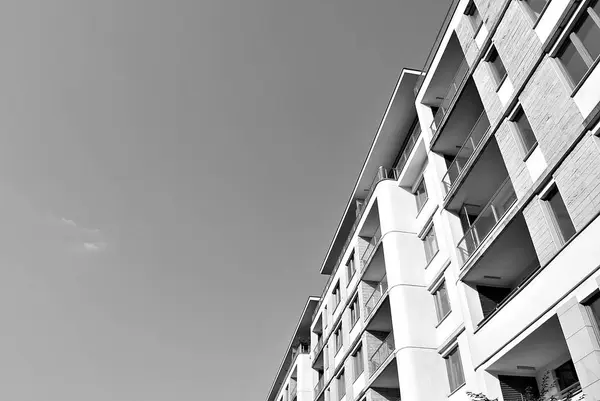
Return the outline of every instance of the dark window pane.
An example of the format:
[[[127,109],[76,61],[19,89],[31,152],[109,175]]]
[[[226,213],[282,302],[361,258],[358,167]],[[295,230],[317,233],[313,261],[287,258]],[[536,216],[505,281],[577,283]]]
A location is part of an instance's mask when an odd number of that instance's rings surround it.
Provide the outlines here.
[[[576,231],[573,224],[563,200],[560,194],[556,188],[554,188],[549,195],[548,200],[550,206],[553,212],[555,219],[557,225],[562,236],[564,241],[568,241],[575,233]]]
[[[522,108],[517,114],[515,118],[515,122],[517,126],[520,136],[522,142],[527,153],[537,142],[537,141],[530,124]]]
[[[417,206],[417,210],[420,211],[426,202],[428,198],[428,196],[427,191],[424,179],[422,179],[414,194],[416,199]]]
[[[596,295],[588,304],[589,307],[592,312],[593,315],[599,328],[600,328],[600,295]]]
[[[567,361],[567,362],[560,366],[555,370],[555,374],[557,379],[557,383],[560,390],[563,390],[579,381],[573,364],[572,360]]]
[[[579,26],[575,31],[576,35],[581,41],[593,60],[595,60],[600,54],[600,29],[593,20],[592,17],[585,13],[583,19]]]
[[[528,0],[526,1],[534,15],[538,18],[546,5],[547,1],[547,0]]]
[[[435,304],[438,321],[441,321],[451,310],[447,292],[445,281],[438,289],[434,294],[435,300]]]
[[[578,84],[582,80],[588,69],[587,65],[581,56],[577,51],[576,48],[571,41],[567,41],[559,53],[558,56],[563,65],[569,74],[574,84]]]

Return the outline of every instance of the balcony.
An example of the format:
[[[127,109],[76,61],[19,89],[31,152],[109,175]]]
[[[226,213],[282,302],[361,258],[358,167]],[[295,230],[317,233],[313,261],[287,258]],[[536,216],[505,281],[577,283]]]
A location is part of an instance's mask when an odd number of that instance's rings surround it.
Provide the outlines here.
[[[314,388],[314,398],[315,398],[322,392],[324,385],[324,375],[321,375],[318,380]]]
[[[295,401],[293,400],[297,399],[297,382],[294,380],[293,379],[290,383],[289,390],[289,400],[291,401]]]
[[[323,349],[324,345],[324,341],[323,336],[320,336],[315,345],[313,348],[313,353],[312,357],[315,361]]]
[[[577,373],[558,318],[554,315],[503,355],[489,367],[489,371],[502,372],[497,378],[500,382],[504,401],[521,401],[521,397],[526,400],[527,389],[531,389],[535,396],[545,394],[548,400],[553,395],[555,400],[580,400],[581,387]],[[536,379],[546,377],[546,386]]]
[[[401,153],[395,168],[399,175],[405,166],[411,153],[415,146],[421,134],[421,129],[420,125],[417,120],[417,122],[411,133],[403,146],[403,149]]]
[[[377,248],[382,237],[381,231],[381,227],[379,225],[375,231],[375,232],[369,240],[365,248],[360,256],[360,268],[364,271]]]
[[[460,149],[448,167],[448,170],[442,180],[446,195],[451,191],[452,186],[456,183],[457,179],[474,154],[475,150],[490,128],[490,123],[485,111],[480,115]]]
[[[455,74],[447,88],[438,107],[438,109],[434,116],[434,120],[431,125],[432,134],[435,136],[442,124],[452,105],[459,94],[459,90],[468,77],[469,70],[469,66],[466,60],[463,58],[462,62],[457,69]]]
[[[463,266],[473,253],[477,250],[481,243],[494,228],[504,215],[516,201],[517,198],[510,178],[506,178],[504,182],[481,211],[463,237],[459,242],[457,246],[460,260]]]
[[[393,332],[390,332],[373,354],[369,359],[369,371],[371,377],[377,371],[395,350]]]
[[[373,293],[371,295],[365,303],[365,319],[369,318],[375,309],[379,302],[386,292],[388,288],[387,276],[385,276],[380,282],[375,285]]]
[[[361,201],[362,206],[357,211],[355,221],[351,228],[347,238],[341,250],[335,265],[334,272],[338,269],[346,252],[356,233],[359,224],[376,187],[380,182],[388,180],[398,180],[399,176],[399,171],[394,168],[387,168],[380,165],[367,193],[365,199]],[[335,275],[333,272],[329,277],[324,289],[328,289]],[[316,309],[319,310],[320,302]]]

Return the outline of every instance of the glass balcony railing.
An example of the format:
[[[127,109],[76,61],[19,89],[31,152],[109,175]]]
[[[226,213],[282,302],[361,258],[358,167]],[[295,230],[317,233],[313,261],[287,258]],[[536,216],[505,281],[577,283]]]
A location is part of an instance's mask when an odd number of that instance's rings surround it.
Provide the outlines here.
[[[578,401],[584,399],[580,382],[577,382],[572,385],[560,391],[558,395],[557,400],[564,401]]]
[[[322,374],[321,376],[318,380],[314,388],[314,397],[316,398],[319,393],[323,390],[324,384],[324,377]]]
[[[465,58],[458,68],[456,73],[448,88],[444,97],[434,117],[434,120],[431,125],[432,134],[435,135],[442,124],[454,100],[458,95],[460,87],[467,77],[469,70],[469,66]]]
[[[417,142],[421,134],[421,128],[419,123],[417,122],[410,135],[407,139],[405,143],[401,154],[395,168],[400,175],[407,162],[409,157]]]
[[[462,265],[464,265],[469,258],[475,251],[504,215],[516,201],[517,199],[511,180],[507,178],[480,213],[457,246]]]
[[[372,376],[394,351],[395,347],[394,343],[393,332],[390,332],[386,338],[369,359],[370,372],[370,376]]]
[[[380,300],[388,289],[387,275],[379,282],[374,291],[369,298],[365,303],[365,319],[367,319],[372,313]]]
[[[324,344],[323,336],[321,336],[317,341],[314,347],[313,348],[313,360],[316,360],[317,358],[317,357],[323,348]]]
[[[369,241],[363,252],[360,256],[360,265],[361,271],[366,269],[368,263],[371,257],[375,251],[382,237],[381,232],[381,227],[379,226]]]
[[[294,380],[292,380],[290,384],[289,391],[289,399],[290,401],[294,401],[297,397],[297,382]]]
[[[480,116],[452,162],[449,166],[447,172],[442,180],[446,195],[448,194],[463,170],[468,163],[483,138],[490,128],[490,123],[485,110]]]

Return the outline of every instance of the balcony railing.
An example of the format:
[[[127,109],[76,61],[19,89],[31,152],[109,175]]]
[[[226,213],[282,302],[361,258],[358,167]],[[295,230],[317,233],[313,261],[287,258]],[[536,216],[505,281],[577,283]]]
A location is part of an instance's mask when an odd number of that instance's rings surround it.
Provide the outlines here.
[[[558,395],[557,399],[563,401],[576,401],[584,399],[582,392],[581,384],[578,382],[562,390]]]
[[[314,397],[316,398],[317,395],[323,390],[324,384],[324,375],[321,375],[321,376],[318,380],[314,388]]]
[[[371,377],[377,370],[387,359],[394,351],[395,347],[394,343],[393,332],[390,332],[389,334],[383,342],[369,359],[370,373]]]
[[[407,162],[409,157],[417,142],[421,134],[421,128],[418,120],[411,133],[407,139],[404,145],[402,152],[398,161],[395,168],[400,175]]]
[[[289,399],[290,401],[294,401],[297,397],[297,382],[294,380],[292,380],[289,387]]]
[[[434,117],[434,120],[431,125],[432,134],[435,135],[442,124],[444,119],[457,95],[462,84],[468,75],[469,69],[469,65],[464,58],[463,61],[458,68],[456,73],[448,88],[446,93]]]
[[[322,335],[317,341],[314,347],[313,348],[313,360],[315,360],[318,358],[317,357],[322,350],[324,345],[324,339]]]
[[[371,315],[378,303],[381,299],[388,289],[387,274],[379,283],[369,298],[365,303],[365,320]]]
[[[457,245],[458,251],[463,265],[475,251],[504,215],[516,201],[517,199],[511,180],[507,178],[480,213],[471,226]]]
[[[449,166],[447,172],[442,180],[444,185],[446,195],[448,194],[463,170],[468,163],[483,138],[490,128],[490,123],[485,110],[480,116],[452,162]]]
[[[360,267],[362,272],[365,269],[371,257],[379,244],[382,237],[381,232],[381,227],[379,226],[369,241],[363,252],[360,256]]]

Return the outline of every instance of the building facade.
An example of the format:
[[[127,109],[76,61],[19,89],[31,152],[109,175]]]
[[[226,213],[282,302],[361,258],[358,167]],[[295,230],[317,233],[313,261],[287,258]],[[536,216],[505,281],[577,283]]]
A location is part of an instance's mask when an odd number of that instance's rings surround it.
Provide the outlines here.
[[[600,400],[600,66],[600,0],[456,0],[451,7],[423,72],[403,70],[319,272],[330,277],[310,319],[310,351],[307,356],[312,391],[310,401],[441,400],[470,400],[467,391],[506,401],[522,401],[528,390],[537,393],[545,389],[560,399]],[[294,401],[279,394],[269,401]]]

